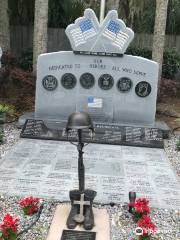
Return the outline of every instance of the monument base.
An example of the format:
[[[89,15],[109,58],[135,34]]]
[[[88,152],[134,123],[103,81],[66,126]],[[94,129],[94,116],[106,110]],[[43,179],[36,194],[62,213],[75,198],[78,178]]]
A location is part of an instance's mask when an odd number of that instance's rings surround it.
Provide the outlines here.
[[[154,121],[156,122],[152,125],[140,124],[135,125],[137,124],[122,123],[124,124],[118,123],[118,124],[123,126],[126,125],[134,127],[139,127],[137,126],[143,127],[147,127],[156,128],[162,131],[164,139],[169,138],[169,133],[170,135],[171,130],[167,124],[163,121]],[[22,128],[24,125],[27,119],[35,119],[34,114],[34,112],[28,112],[24,114],[19,118],[17,126],[18,128]],[[42,119],[40,120],[45,120],[49,125],[53,125],[51,124],[55,123],[53,124],[58,125],[58,120],[56,119]],[[61,120],[67,121],[67,119],[63,119]]]
[[[79,225],[72,231],[96,232],[96,240],[110,240],[110,234],[109,217],[107,211],[104,209],[99,209],[93,208],[95,224],[94,229],[93,227],[92,231],[87,231],[80,225]],[[55,212],[54,216],[48,235],[47,240],[61,240],[62,235],[63,231],[68,229],[66,225],[67,218],[69,214],[70,210],[70,206],[69,204],[67,205],[58,205]]]

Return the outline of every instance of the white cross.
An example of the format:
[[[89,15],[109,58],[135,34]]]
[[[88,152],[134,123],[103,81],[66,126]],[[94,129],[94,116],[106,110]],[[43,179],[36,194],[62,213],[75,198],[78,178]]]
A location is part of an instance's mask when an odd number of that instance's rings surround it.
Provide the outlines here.
[[[74,219],[77,219],[77,223],[78,221],[78,217],[80,219],[79,223],[80,222],[84,220],[83,211],[85,205],[90,205],[90,201],[84,201],[84,193],[82,193],[80,199],[80,201],[75,201],[72,203],[79,205],[80,205],[80,213],[74,217],[76,218]]]

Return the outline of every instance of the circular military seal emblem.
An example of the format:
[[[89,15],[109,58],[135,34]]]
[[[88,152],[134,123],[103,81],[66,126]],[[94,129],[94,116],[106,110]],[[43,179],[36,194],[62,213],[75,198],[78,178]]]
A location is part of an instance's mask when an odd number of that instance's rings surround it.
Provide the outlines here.
[[[119,91],[124,92],[128,92],[132,87],[132,83],[131,79],[124,77],[122,78],[120,78],[117,83],[117,87]]]
[[[108,74],[105,74],[101,75],[98,81],[98,84],[100,88],[104,90],[108,90],[112,88],[114,84],[114,80],[112,76]]]
[[[151,86],[148,82],[144,81],[139,82],[136,86],[135,89],[136,94],[140,97],[147,97],[151,92]]]
[[[48,75],[44,77],[42,81],[42,84],[45,89],[49,91],[52,91],[56,89],[58,85],[58,81],[55,77],[51,75]]]
[[[92,88],[93,87],[95,83],[95,79],[93,75],[90,73],[85,73],[81,75],[80,79],[80,83],[83,88],[88,89]]]
[[[63,75],[61,79],[61,83],[64,88],[69,89],[73,89],[75,86],[77,81],[75,76],[74,75],[70,73],[67,73]]]

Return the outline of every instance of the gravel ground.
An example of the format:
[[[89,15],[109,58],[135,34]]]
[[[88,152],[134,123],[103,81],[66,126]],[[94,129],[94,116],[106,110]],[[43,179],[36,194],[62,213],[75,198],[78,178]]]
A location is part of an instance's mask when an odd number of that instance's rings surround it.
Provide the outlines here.
[[[136,239],[133,232],[136,226],[132,219],[131,213],[129,214],[127,206],[120,205],[116,205],[113,207],[109,206],[105,206],[95,205],[95,207],[100,208],[106,208],[109,213],[110,218],[111,230],[111,240],[129,240]],[[180,240],[180,211],[176,210],[158,209],[153,208],[151,216],[152,217],[152,221],[156,224],[158,231],[151,239],[161,240],[159,239],[168,240]],[[59,202],[43,200],[44,206],[42,213],[38,222],[26,233],[22,234],[19,238],[21,240],[45,240],[47,236],[48,230],[54,214],[55,209]],[[30,217],[28,216],[24,217],[22,212],[18,205],[20,198],[19,196],[10,196],[0,195],[0,223],[2,220],[4,215],[8,212],[14,216],[19,218],[20,222],[19,231],[25,228],[30,224],[36,219],[36,215]],[[178,136],[172,135],[170,139],[165,141],[165,150],[169,159],[171,162],[174,169],[178,176],[180,176],[180,150],[178,153],[175,146],[178,138]],[[5,143],[2,145],[0,145],[0,159],[18,140],[20,131],[12,124],[7,124],[4,129],[5,133]]]
[[[180,137],[180,132],[179,132],[175,135],[171,135],[170,139],[165,141],[165,150],[169,160],[170,160],[171,163],[174,169],[178,176],[180,176],[180,151],[177,151],[176,148],[176,144],[178,140]]]

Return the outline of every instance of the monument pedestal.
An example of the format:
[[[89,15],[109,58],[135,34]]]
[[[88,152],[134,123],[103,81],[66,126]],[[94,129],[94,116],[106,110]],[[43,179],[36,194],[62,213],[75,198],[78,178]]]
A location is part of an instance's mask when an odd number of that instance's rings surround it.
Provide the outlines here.
[[[139,124],[131,124],[127,122],[128,123],[122,123],[118,122],[117,124],[123,126],[139,127],[150,128],[156,128],[162,131],[163,135],[164,140],[165,139],[169,138],[169,135],[171,131],[168,125],[163,121],[155,121],[153,125]],[[20,116],[20,117],[18,121],[17,127],[22,129],[27,119],[36,119],[34,115],[34,112],[28,112]],[[55,119],[43,119],[48,126],[53,129],[55,129],[59,128],[61,124],[60,122],[62,122],[66,123],[67,119],[63,119],[59,120]],[[100,121],[99,123],[101,123]]]
[[[47,240],[61,240],[61,238],[63,230],[67,230],[68,229],[66,225],[67,218],[69,214],[70,210],[70,206],[69,204],[67,205],[58,205],[55,212],[54,216],[48,235]],[[92,232],[96,232],[96,240],[110,240],[110,234],[109,217],[107,211],[104,209],[99,209],[93,208],[95,224],[94,229],[93,227]],[[83,227],[80,225],[79,225],[72,231],[85,231]],[[92,231],[87,231],[90,232]]]

